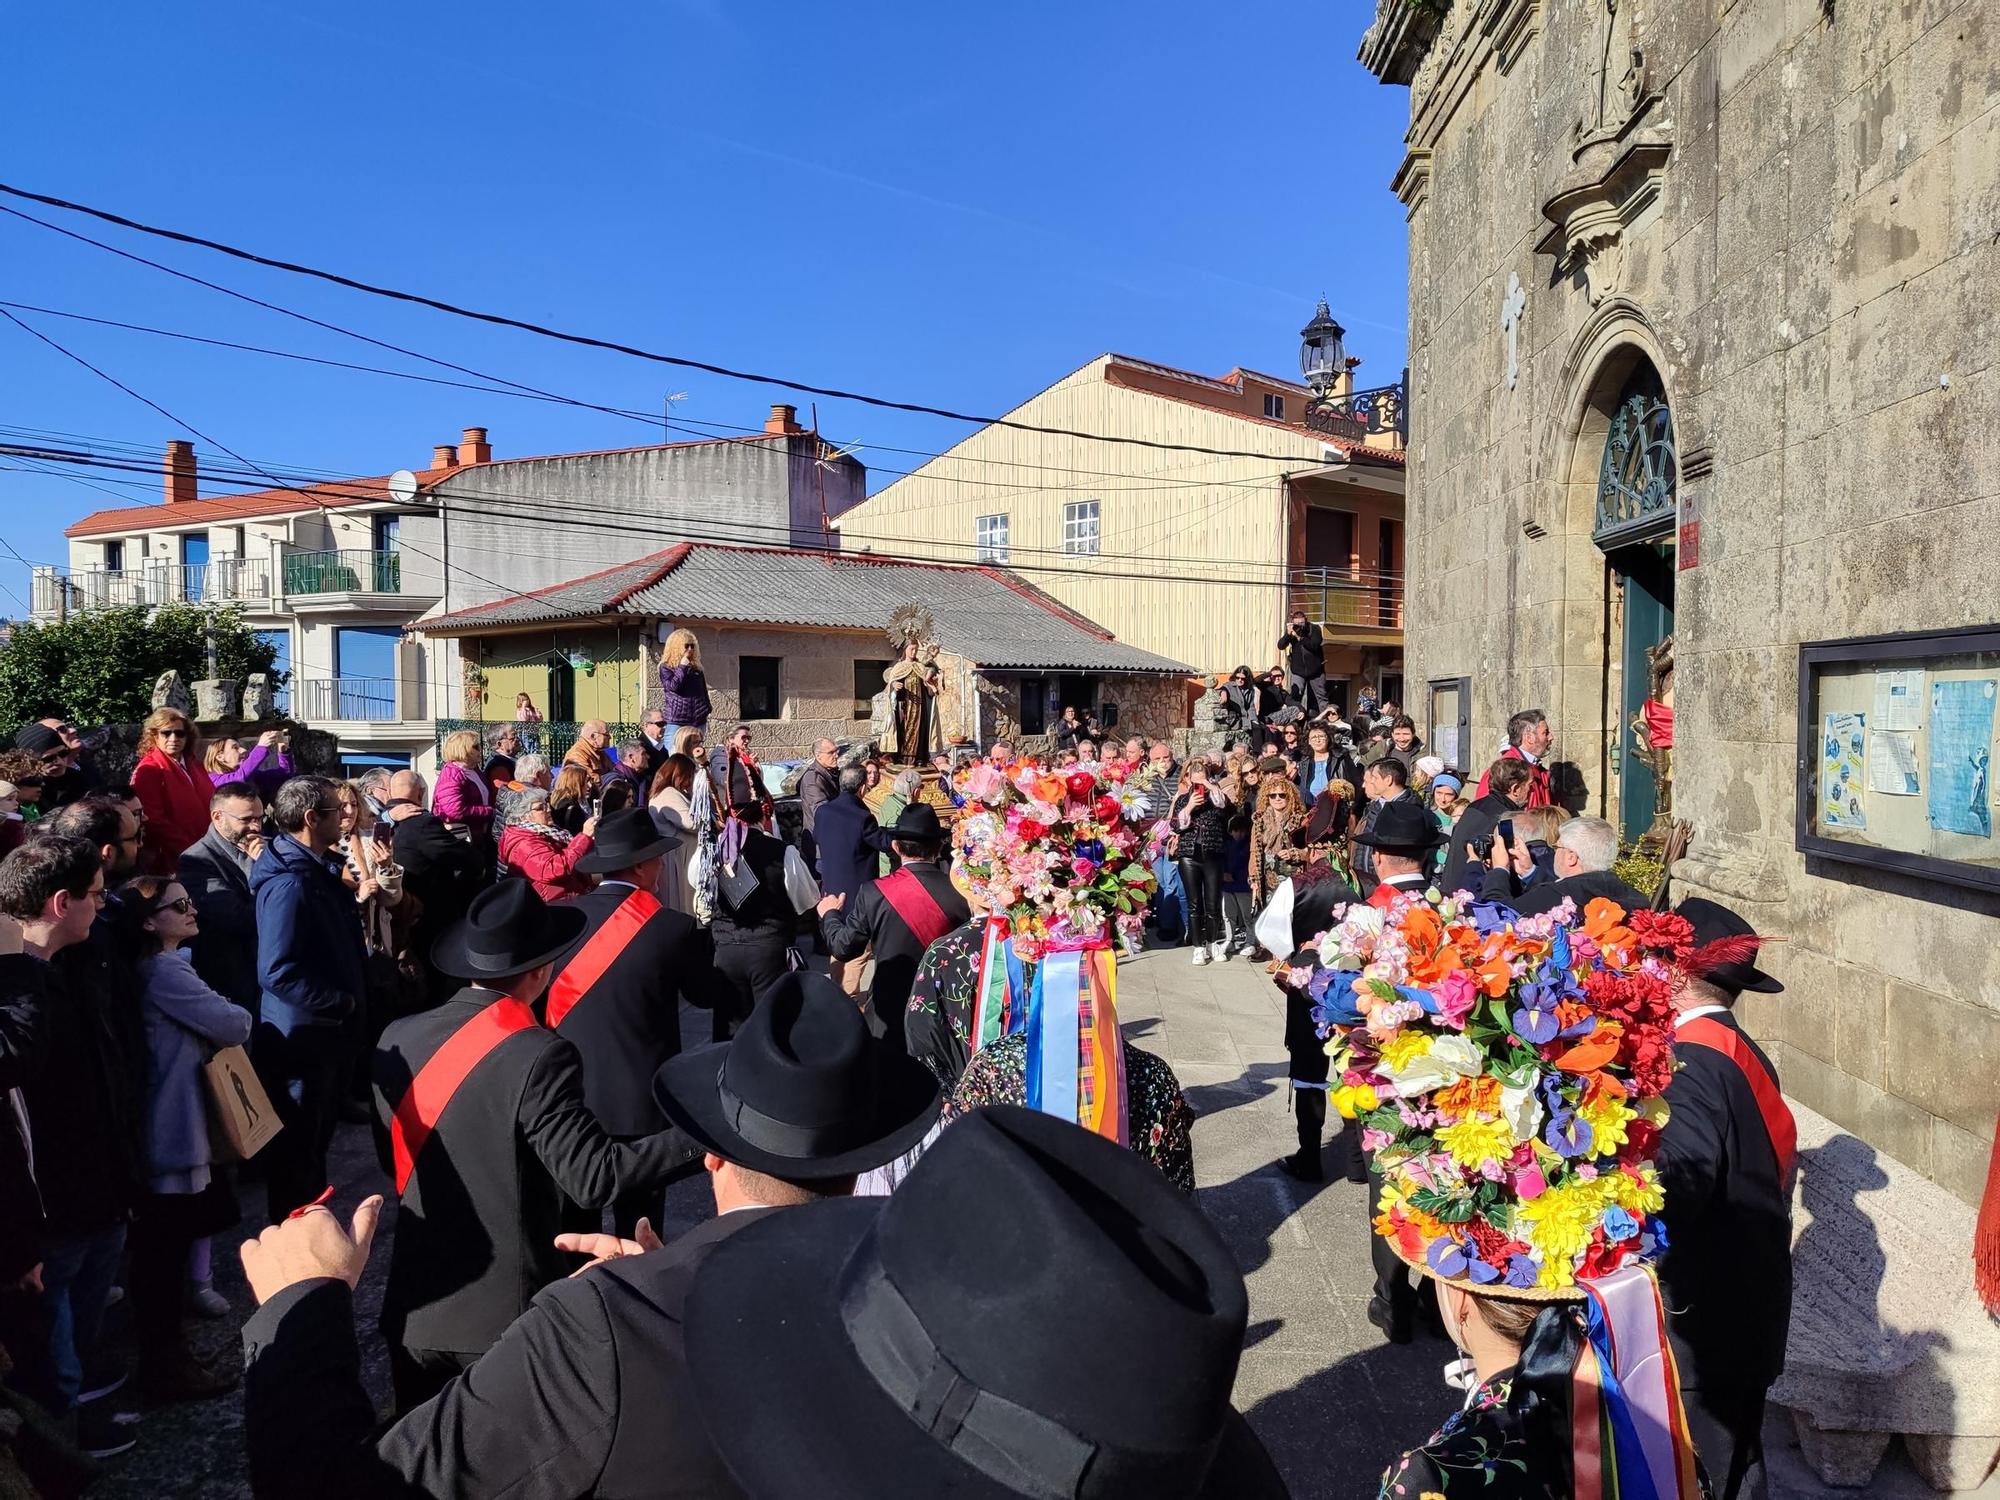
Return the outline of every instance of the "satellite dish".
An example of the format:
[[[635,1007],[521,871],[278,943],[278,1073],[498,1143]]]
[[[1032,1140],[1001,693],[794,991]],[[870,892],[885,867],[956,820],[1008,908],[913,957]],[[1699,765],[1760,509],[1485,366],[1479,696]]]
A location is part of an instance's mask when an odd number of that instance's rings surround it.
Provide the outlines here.
[[[418,484],[415,474],[407,469],[398,469],[387,479],[387,491],[391,499],[404,504],[411,503],[416,497]]]

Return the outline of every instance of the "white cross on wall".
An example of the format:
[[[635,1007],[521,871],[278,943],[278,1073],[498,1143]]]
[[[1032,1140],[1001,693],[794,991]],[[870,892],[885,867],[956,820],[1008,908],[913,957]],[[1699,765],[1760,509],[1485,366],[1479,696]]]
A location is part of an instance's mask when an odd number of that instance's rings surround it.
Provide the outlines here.
[[[1500,324],[1508,339],[1508,355],[1505,383],[1510,390],[1516,386],[1518,373],[1518,339],[1521,317],[1525,307],[1526,298],[1517,273],[1510,272],[1507,292],[1502,304]]]

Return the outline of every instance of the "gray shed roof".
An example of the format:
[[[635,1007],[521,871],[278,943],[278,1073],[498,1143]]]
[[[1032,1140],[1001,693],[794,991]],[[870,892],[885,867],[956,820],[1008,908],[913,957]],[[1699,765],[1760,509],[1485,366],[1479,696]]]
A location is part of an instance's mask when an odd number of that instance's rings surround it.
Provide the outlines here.
[[[610,616],[882,631],[896,608],[913,602],[930,610],[942,648],[983,668],[1190,675],[1190,667],[1122,643],[1002,567],[901,562],[817,551],[684,543],[622,565],[525,594],[414,622],[410,629],[433,635],[464,635],[524,625]]]

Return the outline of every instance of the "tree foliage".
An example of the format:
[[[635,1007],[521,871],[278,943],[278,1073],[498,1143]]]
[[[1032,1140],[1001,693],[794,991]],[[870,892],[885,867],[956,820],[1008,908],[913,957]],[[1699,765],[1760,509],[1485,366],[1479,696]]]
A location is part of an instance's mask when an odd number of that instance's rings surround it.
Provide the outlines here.
[[[161,672],[176,670],[188,684],[207,676],[207,633],[213,629],[219,677],[241,681],[255,671],[269,674],[278,687],[285,676],[274,671],[275,647],[259,638],[238,608],[176,604],[152,610],[140,606],[91,610],[57,623],[16,625],[0,654],[0,733],[9,734],[22,723],[55,714],[88,725],[138,722],[151,711],[153,688]]]

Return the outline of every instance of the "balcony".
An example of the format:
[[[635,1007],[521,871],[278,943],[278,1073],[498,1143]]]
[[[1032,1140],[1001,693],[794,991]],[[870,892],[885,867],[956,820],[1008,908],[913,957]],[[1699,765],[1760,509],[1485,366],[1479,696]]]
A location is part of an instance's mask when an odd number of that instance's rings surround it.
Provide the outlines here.
[[[1288,594],[1288,610],[1303,610],[1310,620],[1331,636],[1346,632],[1368,632],[1363,638],[1373,638],[1376,632],[1401,632],[1403,625],[1403,575],[1399,572],[1327,568],[1292,569]]]
[[[286,595],[310,596],[340,593],[401,594],[401,554],[387,550],[330,550],[287,553],[283,563],[283,591]]]
[[[208,563],[174,564],[163,561],[147,562],[137,569],[113,570],[95,569],[77,570],[43,565],[31,569],[30,617],[40,621],[57,620],[79,611],[118,607],[152,607],[172,603],[262,603],[270,598],[270,565],[267,559],[223,557]]]
[[[308,724],[348,723],[396,723],[408,717],[398,705],[398,679],[386,677],[294,678],[289,686],[291,714],[297,719]]]

